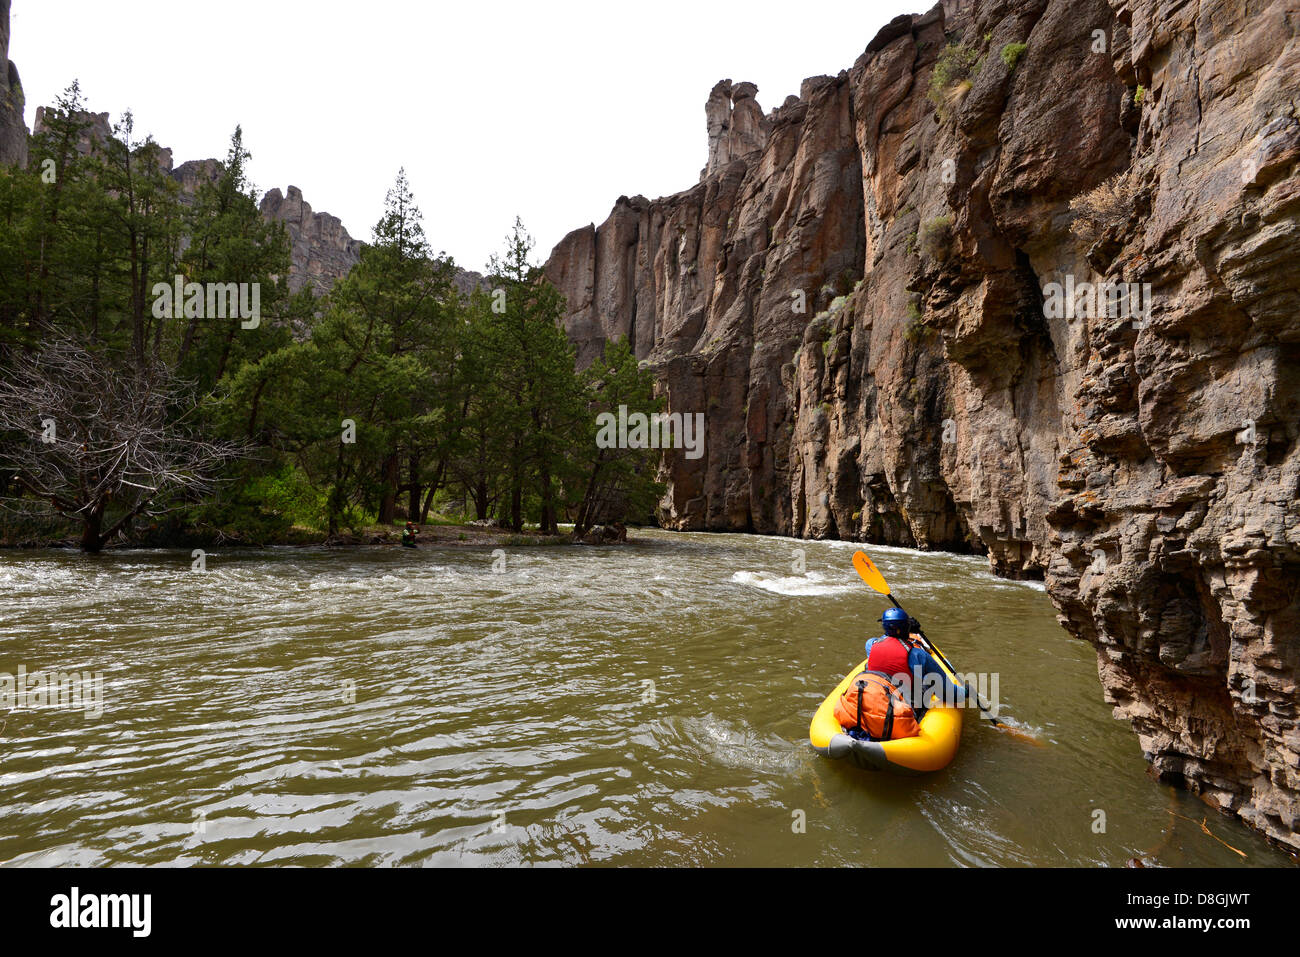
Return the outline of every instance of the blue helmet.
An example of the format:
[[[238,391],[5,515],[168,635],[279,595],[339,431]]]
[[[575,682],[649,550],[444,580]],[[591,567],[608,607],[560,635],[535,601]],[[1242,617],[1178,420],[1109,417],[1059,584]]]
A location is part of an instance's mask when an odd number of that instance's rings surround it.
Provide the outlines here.
[[[886,637],[907,638],[909,629],[909,617],[902,609],[894,607],[885,610],[881,619]]]

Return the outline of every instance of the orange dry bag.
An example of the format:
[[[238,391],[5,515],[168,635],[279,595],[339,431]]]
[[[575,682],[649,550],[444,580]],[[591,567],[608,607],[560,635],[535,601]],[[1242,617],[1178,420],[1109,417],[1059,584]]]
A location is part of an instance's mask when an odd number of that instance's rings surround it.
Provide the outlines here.
[[[874,671],[865,671],[854,678],[836,706],[834,716],[843,728],[865,730],[873,739],[882,741],[919,735],[919,727],[914,710],[885,674]]]

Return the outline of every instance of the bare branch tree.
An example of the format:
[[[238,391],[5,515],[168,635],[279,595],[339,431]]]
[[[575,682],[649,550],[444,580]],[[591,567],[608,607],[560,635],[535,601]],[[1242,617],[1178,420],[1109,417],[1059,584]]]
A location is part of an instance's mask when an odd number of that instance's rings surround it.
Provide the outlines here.
[[[188,422],[196,407],[184,384],[162,365],[117,364],[91,355],[83,344],[59,337],[31,355],[15,355],[0,379],[0,429],[14,438],[0,446],[0,465],[17,485],[66,516],[82,523],[81,550],[95,553],[140,515],[156,516],[168,510],[168,503],[212,492],[220,466],[244,453],[240,445],[202,440]]]

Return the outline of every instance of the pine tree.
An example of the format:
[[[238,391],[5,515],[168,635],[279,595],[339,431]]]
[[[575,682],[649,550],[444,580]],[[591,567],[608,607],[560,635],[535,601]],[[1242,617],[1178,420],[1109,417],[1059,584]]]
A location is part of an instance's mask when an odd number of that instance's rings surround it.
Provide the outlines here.
[[[282,223],[267,223],[262,216],[246,169],[252,154],[244,147],[241,127],[237,126],[231,138],[229,151],[215,181],[201,183],[186,221],[186,247],[179,267],[186,280],[202,284],[257,284],[262,316],[255,328],[245,328],[242,318],[227,308],[228,315],[176,316],[173,329],[185,328],[176,345],[175,361],[182,373],[193,380],[201,393],[210,391],[228,371],[286,344],[291,332],[280,317],[291,312],[286,278],[290,265],[288,235]]]
[[[583,466],[586,477],[575,519],[574,537],[580,539],[597,523],[650,517],[666,487],[656,479],[659,453],[653,449],[602,447],[598,440],[598,422],[601,413],[617,416],[622,405],[629,414],[641,413],[650,416],[663,410],[664,400],[654,395],[653,373],[639,365],[627,340],[623,337],[607,343],[602,357],[584,373],[592,395],[592,426],[587,437],[590,444],[577,450],[578,455],[587,454]]]
[[[115,321],[110,328],[97,328],[98,335],[129,341],[130,357],[141,368],[160,359],[162,335],[169,320],[153,316],[153,289],[156,284],[173,282],[182,228],[178,185],[164,166],[162,148],[150,137],[135,141],[133,115],[128,111],[114,128],[114,134],[98,146],[95,177],[106,198],[98,224],[109,269],[106,278],[107,293],[102,300]]]
[[[527,259],[534,243],[517,217],[502,256],[494,256],[489,266],[493,302],[483,329],[484,351],[495,381],[494,405],[487,428],[498,457],[507,463],[505,480],[510,526],[518,532],[523,528],[525,492],[530,490],[536,497],[542,533],[556,533],[561,489],[572,476],[572,461],[569,451],[573,436],[581,431],[585,415],[585,389],[575,370],[575,355],[561,325],[565,312],[564,298]]]
[[[0,335],[5,343],[21,342],[33,347],[51,324],[72,330],[95,332],[97,298],[94,280],[103,270],[104,255],[94,222],[108,199],[93,179],[93,161],[79,150],[90,124],[78,83],[74,82],[57,99],[55,107],[45,112],[43,133],[32,137],[27,169],[0,169],[0,279]]]
[[[384,525],[393,522],[399,492],[408,491],[410,517],[417,510],[422,489],[429,484],[428,504],[443,479],[451,444],[450,433],[461,335],[460,304],[453,282],[455,266],[448,256],[432,254],[424,232],[421,213],[402,168],[386,197],[384,214],[373,229],[373,244],[364,251],[361,263],[335,289],[331,302],[351,315],[373,350],[391,364],[409,369],[410,382],[381,405],[386,446],[379,483],[378,521]],[[400,482],[402,461],[407,465],[407,483]],[[425,475],[429,460],[435,463],[433,475]]]
[[[355,523],[371,502],[381,524],[393,521],[398,493],[408,491],[411,512],[417,508],[422,490],[429,488],[426,507],[443,476],[452,441],[447,437],[460,418],[452,414],[464,320],[453,282],[454,264],[444,256],[432,256],[424,236],[420,214],[405,178],[400,172],[359,264],[333,287],[320,318],[312,324],[310,342],[289,345],[238,371],[222,413],[227,424],[247,417],[247,431],[289,453],[315,484],[326,489],[328,529],[334,535],[343,523]],[[346,420],[353,422],[354,442],[340,440]],[[407,465],[405,486],[401,481],[401,464]]]

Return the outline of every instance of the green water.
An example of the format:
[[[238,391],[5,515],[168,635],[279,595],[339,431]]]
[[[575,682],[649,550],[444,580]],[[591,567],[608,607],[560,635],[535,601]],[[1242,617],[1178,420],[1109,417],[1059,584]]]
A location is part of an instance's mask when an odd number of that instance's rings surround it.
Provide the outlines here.
[[[47,551],[0,554],[0,673],[101,672],[103,706],[21,708],[0,719],[0,861],[10,865],[106,864],[489,865],[545,864],[696,865],[1122,865],[1132,857],[1167,865],[1283,865],[1290,859],[1243,827],[1147,777],[1136,739],[1103,702],[1092,649],[1062,632],[1041,586],[994,580],[980,558],[869,547],[899,597],[961,672],[996,672],[1003,718],[1040,733],[1041,747],[998,732],[968,713],[962,746],[952,766],[916,780],[872,773],[820,757],[808,745],[808,724],[819,702],[861,655],[885,602],[862,584],[849,564],[854,545],[745,536],[643,532],[622,548],[281,549],[209,553],[206,571],[193,571],[189,552],[129,551],[93,557]]]

